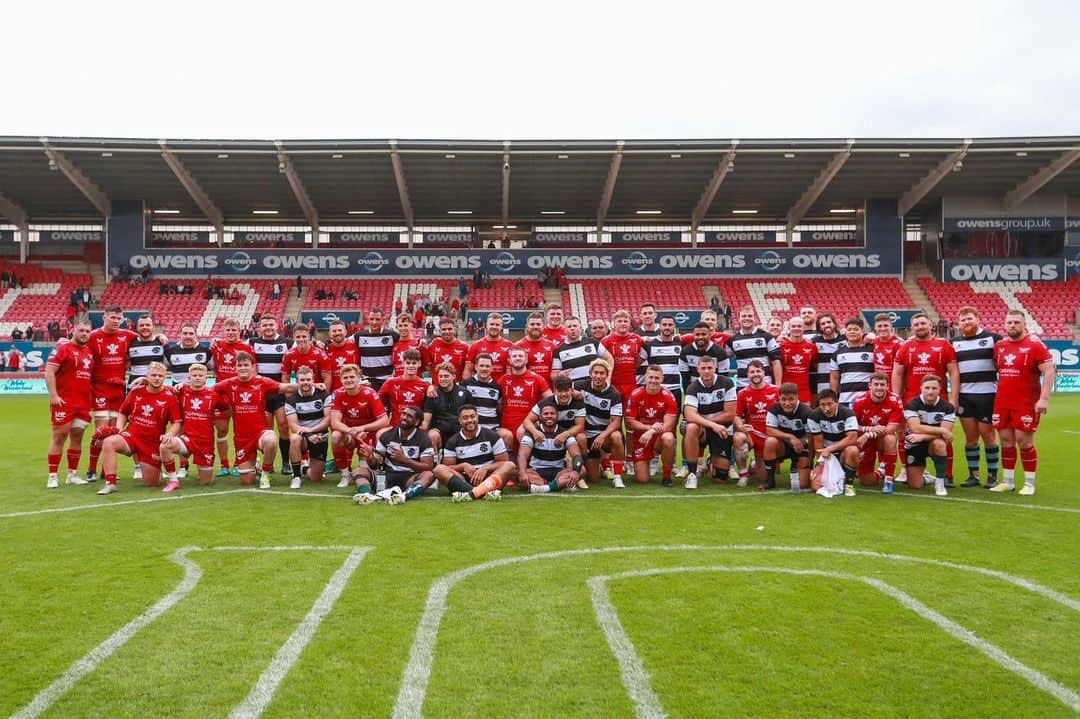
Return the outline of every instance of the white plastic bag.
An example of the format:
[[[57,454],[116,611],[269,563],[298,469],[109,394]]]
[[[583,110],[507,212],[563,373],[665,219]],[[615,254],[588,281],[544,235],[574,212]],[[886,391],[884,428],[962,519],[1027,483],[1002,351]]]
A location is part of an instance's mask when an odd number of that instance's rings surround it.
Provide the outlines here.
[[[831,455],[828,459],[815,466],[815,472],[820,482],[820,488],[816,490],[817,494],[826,498],[831,498],[844,495],[845,477],[843,468],[837,457]]]

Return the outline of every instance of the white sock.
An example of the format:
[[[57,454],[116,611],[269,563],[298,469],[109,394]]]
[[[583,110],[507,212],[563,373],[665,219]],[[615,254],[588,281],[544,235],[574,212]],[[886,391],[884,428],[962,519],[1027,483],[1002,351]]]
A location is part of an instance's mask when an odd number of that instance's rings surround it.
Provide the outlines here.
[[[935,476],[934,481],[935,490],[939,490],[944,488],[944,478]]]
[[[1025,486],[1029,486],[1034,487],[1036,482],[1035,471],[1026,476],[1025,482]]]
[[[1008,486],[1015,486],[1015,469],[1002,469],[1002,481]]]

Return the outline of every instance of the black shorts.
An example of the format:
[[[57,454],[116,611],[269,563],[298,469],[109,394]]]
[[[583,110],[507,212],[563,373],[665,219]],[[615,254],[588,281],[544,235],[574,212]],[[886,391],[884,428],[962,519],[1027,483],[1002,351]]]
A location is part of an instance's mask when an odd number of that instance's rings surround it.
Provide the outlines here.
[[[279,409],[284,407],[285,403],[285,399],[284,395],[275,393],[266,395],[266,411],[272,413],[276,412]]]
[[[327,446],[329,442],[329,434],[326,430],[317,434],[321,435],[322,441],[315,443],[305,441],[304,446],[312,460],[316,460],[325,461],[327,453]]]
[[[387,488],[397,486],[403,490],[407,488],[407,485],[410,479],[419,473],[407,472],[400,472],[386,471],[385,474]]]
[[[702,432],[699,436],[699,447],[703,449],[707,447],[711,457],[715,460],[728,458],[731,452],[733,444],[733,436],[730,431],[726,440],[711,429],[702,427]]]
[[[915,443],[905,442],[906,465],[913,467],[926,467],[931,441]]]
[[[546,481],[549,482],[553,481],[563,469],[561,468],[530,468]]]
[[[796,463],[803,458],[807,458],[809,454],[805,448],[802,452],[797,452],[789,441],[784,440],[783,442],[784,454],[777,459],[778,464],[790,459],[793,463]],[[806,446],[806,441],[804,438],[804,449]]]
[[[992,424],[993,407],[996,395],[978,394],[960,394],[957,414],[960,419],[975,418],[979,423]]]
[[[443,423],[433,424],[432,428],[439,432],[441,438],[444,444],[456,433],[460,430],[460,424],[455,421],[451,423]]]

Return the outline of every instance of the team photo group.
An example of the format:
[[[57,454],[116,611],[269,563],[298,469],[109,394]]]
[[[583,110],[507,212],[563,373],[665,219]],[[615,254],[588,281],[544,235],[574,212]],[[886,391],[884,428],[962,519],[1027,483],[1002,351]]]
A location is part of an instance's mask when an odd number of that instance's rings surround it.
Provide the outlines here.
[[[454,501],[497,500],[509,489],[530,493],[580,491],[603,481],[616,489],[654,481],[695,491],[701,482],[851,496],[859,485],[893,493],[898,482],[945,497],[953,486],[1035,495],[1038,455],[1034,438],[1054,384],[1054,364],[1046,345],[1028,332],[1025,313],[1008,311],[1004,336],[985,330],[974,307],[960,308],[953,338],[937,337],[929,315],[914,314],[907,339],[901,339],[889,313],[876,315],[872,326],[807,306],[790,318],[760,318],[752,305],[737,310],[732,331],[719,331],[716,311],[704,310],[690,333],[680,334],[675,319],[650,303],[584,324],[555,305],[530,314],[521,340],[507,340],[501,312],[488,315],[481,339],[464,342],[455,319],[442,317],[433,340],[404,313],[391,322],[377,307],[366,313],[365,329],[351,334],[336,320],[321,340],[300,324],[286,338],[277,317],[261,316],[256,335],[242,341],[239,322],[227,319],[221,337],[199,337],[193,324],[183,326],[177,339],[162,336],[148,315],[126,330],[121,307],[106,307],[101,328],[80,320],[49,356],[45,374],[52,409],[47,488],[60,488],[60,463],[66,447],[66,485],[98,483],[100,496],[117,491],[121,454],[134,462],[133,481],[175,493],[190,476],[203,486],[235,476],[245,485],[273,488],[276,459],[292,490],[339,473],[338,488],[349,490],[358,504],[399,504],[445,487]],[[968,476],[954,478],[954,433],[962,435]],[[79,475],[84,439],[88,439],[89,468]],[[788,476],[778,484],[777,474],[787,464]]]

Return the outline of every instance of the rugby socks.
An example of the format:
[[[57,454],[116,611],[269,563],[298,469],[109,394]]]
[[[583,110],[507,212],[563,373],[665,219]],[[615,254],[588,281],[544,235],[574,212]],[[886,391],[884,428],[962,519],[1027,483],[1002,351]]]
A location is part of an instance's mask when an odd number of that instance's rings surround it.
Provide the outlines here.
[[[218,453],[221,461],[221,467],[225,470],[230,470],[230,463],[228,455],[228,442],[227,438],[221,438],[216,441]]]
[[[664,464],[662,467],[662,479],[670,481],[672,474],[673,470],[673,466],[669,464]]]
[[[980,451],[979,444],[965,445],[965,456],[968,468],[968,473],[970,477],[978,477],[980,465]],[[987,448],[987,462],[989,466],[989,448]]]
[[[425,487],[417,481],[406,489],[405,496],[406,500],[411,500],[421,496],[425,492]]]
[[[350,450],[347,448],[336,444],[333,448],[333,456],[336,467],[341,471],[348,471],[350,467]]]
[[[476,486],[472,488],[471,492],[474,499],[480,499],[489,492],[502,488],[502,480],[496,475],[491,475]]]
[[[176,481],[176,460],[169,460],[162,463],[163,469],[165,470],[167,479],[171,481]]]
[[[288,467],[289,462],[288,457],[289,457],[290,441],[288,438],[282,438],[279,436],[278,444],[279,454],[281,458],[281,462],[283,471]]]
[[[897,454],[901,472],[906,472],[906,448],[902,437],[898,443]]]
[[[472,491],[473,487],[469,482],[460,475],[454,474],[447,482],[447,488],[451,493],[458,492],[463,492],[467,493]]]
[[[951,479],[953,476],[954,450],[951,442],[946,444],[946,454],[944,468],[944,477]],[[941,465],[938,466],[940,470]]]
[[[883,473],[884,476],[891,478],[893,477],[897,461],[897,454],[895,453],[884,454],[882,455]]]
[[[81,447],[69,447],[66,453],[68,471],[71,472],[76,471],[80,462],[82,452]]]
[[[934,464],[935,468],[935,474],[940,478],[944,479],[949,466],[949,460],[947,456],[932,456],[930,458]]]
[[[547,486],[550,492],[555,492],[559,491],[558,481],[553,479],[549,482]]]
[[[1000,449],[999,445],[988,445],[984,447],[988,477],[995,478],[998,472],[999,467]]]
[[[1010,447],[1001,447],[1001,462],[1003,470],[1003,482],[1010,487],[1015,487],[1015,468],[1017,460],[1017,450],[1015,445]]]
[[[272,473],[273,465],[264,461],[261,466],[262,472],[268,474]]]
[[[47,456],[48,470],[49,474],[53,475],[57,474],[61,459],[61,453],[49,453]]]
[[[94,442],[91,442],[89,453],[89,461],[88,472],[93,473],[97,472],[99,458],[101,450],[100,445]]]
[[[1023,469],[1026,475],[1025,484],[1035,487],[1036,469],[1037,469],[1038,455],[1036,447],[1032,446],[1020,450],[1020,457]]]
[[[301,478],[301,462],[289,462],[292,470],[292,476],[295,478]]]
[[[698,462],[696,460],[692,461],[688,460],[684,460],[684,464],[689,472],[695,474],[697,473]]]
[[[764,464],[766,471],[767,483],[771,485],[775,484],[777,465],[776,460],[765,459]]]
[[[116,473],[106,473],[105,476],[105,482],[110,485],[116,485],[118,480]]]
[[[612,460],[612,465],[613,471],[616,476],[621,476],[624,472],[624,460]]]

